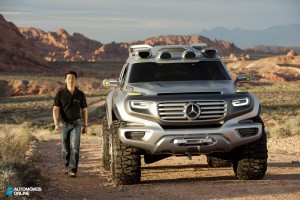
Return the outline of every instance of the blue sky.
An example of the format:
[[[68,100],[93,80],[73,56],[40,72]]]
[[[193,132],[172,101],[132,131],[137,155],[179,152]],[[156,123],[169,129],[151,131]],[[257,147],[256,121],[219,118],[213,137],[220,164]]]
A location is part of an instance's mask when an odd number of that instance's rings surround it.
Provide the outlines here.
[[[12,22],[19,27],[32,27],[39,28],[45,31],[55,31],[60,28],[64,28],[71,34],[78,32],[83,34],[87,37],[105,43],[113,41],[120,42],[130,42],[134,40],[143,40],[149,37],[168,34],[189,34],[198,33],[205,29],[210,29],[219,26],[230,28],[257,29],[262,29],[277,25],[290,24],[300,24],[300,0],[208,0],[153,0],[149,1],[143,0],[65,0],[0,0],[0,12],[7,20]]]

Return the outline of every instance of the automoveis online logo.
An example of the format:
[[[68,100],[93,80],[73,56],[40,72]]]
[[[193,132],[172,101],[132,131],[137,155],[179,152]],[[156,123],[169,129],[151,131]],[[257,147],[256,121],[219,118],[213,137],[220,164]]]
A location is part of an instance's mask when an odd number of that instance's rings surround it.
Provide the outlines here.
[[[20,196],[29,196],[30,194],[30,192],[41,192],[42,190],[42,188],[40,187],[8,187],[6,191],[6,196],[12,196],[10,195]]]

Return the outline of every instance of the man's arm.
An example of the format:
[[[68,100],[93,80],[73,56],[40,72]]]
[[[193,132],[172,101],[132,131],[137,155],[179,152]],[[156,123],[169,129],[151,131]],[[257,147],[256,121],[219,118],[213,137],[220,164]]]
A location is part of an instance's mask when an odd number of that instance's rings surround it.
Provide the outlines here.
[[[55,130],[60,131],[61,129],[60,125],[59,124],[58,117],[59,119],[59,112],[60,108],[56,106],[53,106],[53,117],[55,128]]]
[[[89,125],[88,124],[88,109],[87,108],[83,108],[82,111],[84,123],[85,126]]]
[[[87,108],[83,108],[82,111],[84,123],[84,126],[82,132],[83,134],[87,132],[88,120],[88,109]]]

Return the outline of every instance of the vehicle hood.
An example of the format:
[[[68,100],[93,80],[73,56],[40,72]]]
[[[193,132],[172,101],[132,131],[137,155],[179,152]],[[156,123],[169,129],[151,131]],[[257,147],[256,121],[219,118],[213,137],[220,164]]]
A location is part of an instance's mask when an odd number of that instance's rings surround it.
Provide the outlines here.
[[[128,84],[129,88],[133,88],[132,90],[136,92],[140,92],[146,94],[152,95],[174,93],[218,93],[220,92],[224,94],[231,93],[235,92],[236,88],[234,82],[231,80],[224,80],[220,81],[180,81],[160,82],[138,83],[132,83]]]

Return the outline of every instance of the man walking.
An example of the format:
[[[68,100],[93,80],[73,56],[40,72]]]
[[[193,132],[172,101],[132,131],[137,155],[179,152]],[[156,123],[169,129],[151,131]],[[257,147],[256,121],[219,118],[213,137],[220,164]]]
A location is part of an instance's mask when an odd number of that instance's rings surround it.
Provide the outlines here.
[[[68,71],[65,75],[66,88],[61,90],[56,94],[53,107],[53,118],[56,131],[60,131],[62,144],[62,154],[65,167],[66,171],[70,177],[76,177],[77,170],[79,157],[80,138],[81,130],[80,117],[81,119],[81,111],[83,116],[84,126],[82,130],[82,134],[87,132],[88,119],[88,113],[86,99],[84,93],[76,87],[77,73],[74,71]],[[59,114],[61,119],[59,123]]]

